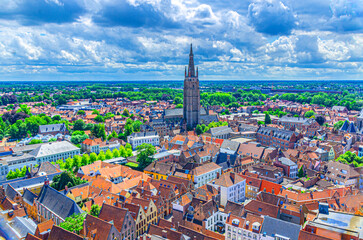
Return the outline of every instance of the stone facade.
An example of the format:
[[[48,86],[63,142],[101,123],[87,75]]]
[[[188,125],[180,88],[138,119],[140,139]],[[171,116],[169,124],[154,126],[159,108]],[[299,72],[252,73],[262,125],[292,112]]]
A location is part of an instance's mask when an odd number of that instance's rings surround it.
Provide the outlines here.
[[[183,115],[185,122],[188,127],[194,127],[200,123],[200,93],[199,86],[198,71],[198,67],[195,72],[194,61],[193,56],[192,45],[191,45],[189,57],[189,62],[188,69],[189,70],[185,69],[184,92]]]

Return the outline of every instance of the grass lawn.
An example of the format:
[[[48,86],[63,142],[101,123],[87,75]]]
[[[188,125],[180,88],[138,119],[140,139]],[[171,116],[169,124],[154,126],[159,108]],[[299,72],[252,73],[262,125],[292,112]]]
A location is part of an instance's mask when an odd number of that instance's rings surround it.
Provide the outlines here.
[[[126,166],[134,168],[136,168],[140,165],[139,164],[131,162],[129,162],[124,165]]]

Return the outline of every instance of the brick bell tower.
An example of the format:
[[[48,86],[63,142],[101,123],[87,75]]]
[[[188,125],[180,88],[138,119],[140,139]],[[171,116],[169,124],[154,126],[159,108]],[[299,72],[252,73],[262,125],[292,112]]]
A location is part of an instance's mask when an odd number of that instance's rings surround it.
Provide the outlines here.
[[[188,69],[189,70],[185,69],[184,92],[183,115],[185,122],[188,127],[193,128],[200,123],[200,93],[199,86],[198,71],[197,67],[195,72],[194,61],[194,57],[192,47],[192,43],[190,47],[189,62]]]

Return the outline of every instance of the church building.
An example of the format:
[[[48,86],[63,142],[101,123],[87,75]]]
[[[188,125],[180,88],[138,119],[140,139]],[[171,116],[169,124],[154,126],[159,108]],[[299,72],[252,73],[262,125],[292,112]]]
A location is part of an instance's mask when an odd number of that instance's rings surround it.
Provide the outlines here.
[[[184,92],[183,112],[183,116],[187,126],[191,128],[196,127],[196,125],[200,123],[200,93],[199,86],[198,71],[198,67],[195,72],[194,62],[194,58],[193,53],[192,46],[191,44],[190,48],[188,69],[185,69]]]
[[[216,114],[212,115],[209,115],[209,111],[203,107],[201,107],[200,100],[200,94],[198,74],[198,68],[195,68],[194,63],[194,57],[192,45],[190,46],[189,61],[188,67],[185,68],[184,91],[183,109],[179,108],[171,109],[166,109],[163,116],[164,120],[167,124],[176,124],[188,127],[189,128],[195,128],[199,124],[204,124],[208,125],[209,123],[218,121],[218,117]]]

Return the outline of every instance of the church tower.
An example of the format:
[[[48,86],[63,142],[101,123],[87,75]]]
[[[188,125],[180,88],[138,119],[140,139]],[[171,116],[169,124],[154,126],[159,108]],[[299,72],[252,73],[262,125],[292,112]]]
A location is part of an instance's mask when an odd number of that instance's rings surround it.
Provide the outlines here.
[[[184,119],[188,127],[194,127],[200,123],[200,94],[199,85],[198,72],[198,68],[195,69],[194,64],[192,45],[190,47],[189,62],[188,69],[185,69],[184,91],[183,114]]]

